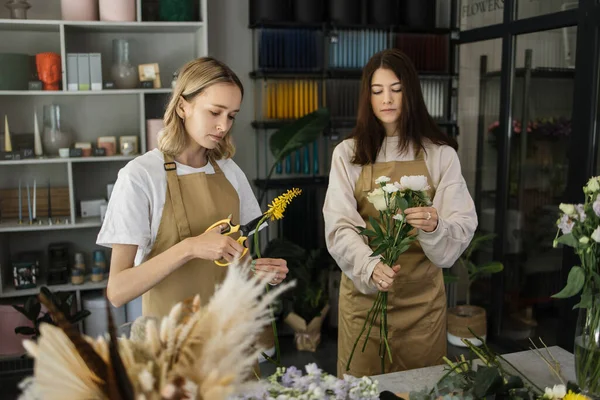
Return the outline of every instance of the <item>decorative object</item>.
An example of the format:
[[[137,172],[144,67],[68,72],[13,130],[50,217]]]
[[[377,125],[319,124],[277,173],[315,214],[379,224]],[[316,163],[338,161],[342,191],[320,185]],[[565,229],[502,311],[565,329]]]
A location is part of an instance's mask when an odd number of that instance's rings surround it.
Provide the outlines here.
[[[171,88],[175,88],[178,76],[178,71],[174,71],[176,72],[173,72],[171,84]]]
[[[16,310],[25,316],[31,321],[33,326],[23,326],[15,328],[15,334],[20,335],[28,336],[35,341],[40,337],[40,329],[43,329],[43,325],[54,326],[55,322],[51,317],[50,313],[46,311],[42,311],[42,305],[37,296],[32,296],[27,298],[24,306],[12,305]],[[73,304],[75,293],[71,292],[60,292],[52,293],[46,286],[41,286],[40,293],[53,305],[52,308],[59,310],[66,323],[75,324],[81,321],[91,314],[88,310],[83,310],[73,313]]]
[[[99,0],[99,10],[100,20],[104,21],[123,22],[132,22],[136,21],[136,0]]]
[[[102,137],[97,138],[97,147],[105,149],[105,155],[108,156],[112,156],[116,154],[117,152],[117,140],[115,136],[106,136]]]
[[[69,257],[69,245],[66,243],[51,243],[48,247],[47,285],[64,284],[69,281],[69,266],[70,262]]]
[[[592,398],[600,398],[600,243],[600,176],[591,177],[583,189],[585,199],[583,204],[560,204],[560,217],[557,222],[558,228],[557,236],[553,244],[555,248],[560,245],[571,246],[580,259],[580,265],[572,267],[569,273],[566,286],[558,293],[552,296],[556,298],[569,298],[581,294],[580,301],[575,307],[580,309],[575,338],[575,366],[578,385],[583,393]]]
[[[36,111],[34,110],[34,151],[35,155],[39,157],[43,156],[43,151],[40,133],[39,129],[39,125]]]
[[[209,301],[201,303],[198,296],[175,305],[165,318],[141,317],[132,324],[130,337],[117,338],[116,327],[107,301],[108,336],[94,339],[83,335],[71,324],[61,317],[62,312],[49,301],[44,290],[39,296],[60,326],[44,325],[40,327],[41,335],[36,342],[26,340],[23,345],[34,359],[34,375],[21,383],[23,400],[38,399],[39,393],[52,398],[144,399],[200,399],[225,400],[231,395],[241,395],[251,388],[244,383],[253,379],[252,369],[262,349],[254,347],[259,333],[269,322],[269,306],[277,296],[293,284],[289,283],[280,285],[268,294],[264,293],[263,286],[270,278],[249,277],[250,272],[247,265],[241,265],[236,261],[228,268],[226,277]]]
[[[153,150],[153,149],[157,148],[158,144],[158,138],[160,133],[164,127],[163,119],[147,119],[146,122],[146,141],[147,151]]]
[[[81,152],[82,153],[78,156],[81,157],[90,157],[92,154],[92,144],[89,142],[77,142],[74,144],[74,148],[80,150]],[[70,156],[73,157],[73,155]]]
[[[235,396],[229,400],[257,400],[280,399],[308,399],[331,400],[377,400],[381,399],[377,381],[367,377],[358,378],[346,374],[343,379],[339,379],[322,371],[316,364],[312,363],[305,366],[306,375],[300,370],[295,367],[283,367],[277,368],[276,372],[258,385],[254,389],[250,388],[244,395]]]
[[[312,23],[320,23],[324,21],[325,12],[325,8],[328,3],[321,0],[294,0],[294,13],[296,22],[311,24]]]
[[[196,0],[160,0],[159,5],[159,18],[163,21],[195,21],[194,14],[195,9],[194,2]],[[280,0],[280,2],[288,1],[290,0]]]
[[[32,62],[33,57],[28,54],[14,53],[0,53],[0,90],[28,90],[28,84],[32,76],[32,71],[34,68],[34,62]]]
[[[74,264],[71,270],[71,283],[75,285],[84,283],[85,277],[85,264],[84,257],[83,253],[75,253],[74,260]]]
[[[448,317],[447,334],[449,343],[455,346],[464,347],[464,338],[470,341],[476,346],[481,346],[481,344],[471,332],[485,340],[487,332],[486,310],[484,308],[471,305],[471,286],[478,279],[496,273],[501,272],[504,268],[502,263],[495,261],[488,262],[477,266],[472,259],[477,250],[495,237],[495,234],[483,234],[478,232],[474,236],[470,243],[458,260],[458,265],[466,271],[468,277],[468,281],[466,293],[466,304],[448,309]],[[445,283],[449,283],[458,280],[458,277],[448,274],[444,274]]]
[[[98,15],[99,7],[98,0],[61,0],[61,14],[63,20],[74,21],[97,21],[99,17]]]
[[[292,20],[292,7],[291,0],[254,0],[250,2],[250,24],[253,24],[267,22],[284,22]]]
[[[153,84],[153,88],[161,88],[161,83],[159,65],[158,63],[153,63],[151,64],[142,64],[138,66],[138,69],[140,82],[146,82],[151,81]]]
[[[316,351],[321,339],[321,330],[323,322],[329,310],[328,283],[329,273],[335,263],[327,251],[323,249],[308,251],[296,244],[288,240],[279,238],[270,241],[262,254],[264,257],[285,259],[289,269],[289,273],[287,279],[296,281],[296,287],[282,296],[283,319],[294,331],[296,349],[303,351]]]
[[[426,177],[422,175],[416,176],[403,176],[399,182],[390,183],[391,177],[381,176],[375,179],[376,188],[368,194],[367,199],[379,213],[379,219],[369,217],[369,222],[365,228],[357,226],[358,233],[368,239],[369,244],[374,247],[372,256],[381,255],[381,260],[385,265],[394,266],[400,255],[406,251],[416,239],[416,235],[410,233],[415,230],[405,219],[403,213],[407,208],[429,206],[431,201],[427,192],[430,188]],[[364,333],[367,333],[362,348],[364,352],[372,327],[379,318],[379,326],[380,354],[382,373],[384,373],[386,356],[392,363],[392,355],[388,341],[387,308],[388,292],[378,291],[376,298],[366,316],[362,330],[355,342],[346,366],[346,370],[350,370],[350,365],[357,346]]]
[[[92,274],[91,278],[92,282],[99,282],[104,280],[104,276],[106,272],[106,260],[105,255],[103,250],[95,250],[93,253],[93,257]]]
[[[36,54],[36,63],[38,76],[43,83],[43,90],[60,90],[61,74],[61,59],[60,54],[49,52]]]
[[[44,105],[43,111],[44,115],[42,139],[44,149],[47,155],[52,156],[57,156],[60,148],[69,148],[72,142],[71,134],[67,131],[62,123],[61,118],[60,106],[56,104],[52,104],[48,105]]]
[[[120,146],[120,153],[127,156],[131,155],[138,154],[138,136],[122,136],[119,138]]]
[[[29,262],[20,261],[12,263],[13,269],[13,276],[14,286],[17,290],[33,288],[37,287],[37,269],[35,263]]]
[[[124,39],[114,39],[112,43],[113,53],[113,64],[111,68],[111,76],[117,89],[132,89],[137,87],[138,83],[138,77],[136,69],[130,62],[130,42]]]
[[[9,127],[7,116],[8,115],[5,115],[4,134],[4,151],[7,152],[12,152],[12,145]]]
[[[9,0],[5,5],[10,11],[10,19],[27,19],[27,10],[32,6],[25,0]]]

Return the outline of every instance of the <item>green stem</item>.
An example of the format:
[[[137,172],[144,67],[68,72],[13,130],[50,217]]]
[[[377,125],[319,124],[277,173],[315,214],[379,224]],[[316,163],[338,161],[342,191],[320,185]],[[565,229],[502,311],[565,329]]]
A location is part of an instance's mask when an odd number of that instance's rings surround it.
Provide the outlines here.
[[[366,329],[367,324],[369,320],[369,317],[371,314],[375,309],[378,302],[375,300],[371,308],[368,312],[366,317],[360,333],[356,339],[353,346],[352,350],[346,365],[346,371],[349,371],[350,367],[350,364],[359,341]]]
[[[375,322],[382,299],[382,292],[379,292],[376,298],[375,305],[373,309],[373,311],[371,319],[365,340],[362,348],[362,352],[364,352],[370,336],[371,330]],[[367,314],[367,321],[369,318],[369,314]]]
[[[280,361],[281,360],[280,353],[280,349],[274,311],[272,304],[269,304],[269,308],[271,316],[271,323],[273,331],[274,337],[274,341],[276,352],[276,359],[274,363],[272,358],[263,353],[263,357],[265,357],[268,361],[273,363],[278,366],[281,366]],[[269,217],[268,215],[264,215],[260,220],[255,229],[254,236],[254,245],[257,258],[262,258],[259,242],[259,228]],[[267,294],[269,291],[269,285],[267,283],[265,287]]]

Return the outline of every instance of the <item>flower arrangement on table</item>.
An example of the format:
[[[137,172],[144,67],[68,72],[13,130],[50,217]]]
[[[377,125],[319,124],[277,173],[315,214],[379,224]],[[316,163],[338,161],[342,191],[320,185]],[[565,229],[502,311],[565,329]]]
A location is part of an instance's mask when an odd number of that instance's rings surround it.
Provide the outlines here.
[[[408,208],[426,206],[431,204],[427,191],[429,187],[426,176],[420,175],[418,176],[403,176],[399,182],[390,183],[392,179],[384,175],[379,177],[374,181],[379,186],[367,195],[367,199],[379,213],[379,218],[369,217],[369,227],[357,227],[359,234],[368,238],[369,244],[374,250],[371,257],[381,256],[381,261],[391,268],[402,253],[406,251],[416,239],[412,226],[406,222],[403,212]],[[392,362],[392,357],[388,340],[387,309],[388,293],[384,291],[379,291],[371,308],[368,312],[363,326],[359,335],[356,339],[345,369],[349,370],[354,353],[362,336],[367,332],[362,349],[363,353],[373,326],[377,321],[380,328],[380,352],[382,374],[385,370],[385,361],[386,355]]]
[[[584,204],[560,204],[560,216],[557,222],[558,230],[554,244],[555,248],[560,244],[572,247],[579,259],[580,265],[571,267],[565,288],[552,297],[564,299],[580,295],[580,302],[573,307],[580,309],[579,318],[575,338],[575,362],[577,382],[582,389],[596,396],[600,396],[600,241],[600,177],[596,176],[589,179],[583,190],[585,197]]]
[[[346,374],[343,380],[322,371],[313,363],[305,366],[306,375],[295,367],[283,367],[277,368],[276,372],[268,378],[243,395],[235,396],[228,400],[268,400],[272,399],[283,400],[294,399],[337,400],[375,400],[380,399],[380,395],[377,382],[367,377],[357,378]]]
[[[41,335],[36,343],[29,340],[24,341],[24,347],[35,360],[34,374],[21,383],[22,399],[92,399],[135,400],[200,399],[223,400],[230,395],[244,392],[245,385],[253,378],[252,369],[262,349],[255,347],[258,334],[270,321],[269,305],[281,292],[294,285],[290,283],[281,285],[264,295],[264,283],[273,277],[249,277],[249,267],[233,262],[224,281],[207,304],[201,305],[199,297],[175,305],[168,316],[159,321],[153,318],[142,317],[139,321],[140,334],[118,339],[109,306],[107,306],[109,336],[95,339],[82,335],[75,325],[70,324],[54,304],[41,293],[40,298],[49,310],[58,326],[43,323],[40,327]]]

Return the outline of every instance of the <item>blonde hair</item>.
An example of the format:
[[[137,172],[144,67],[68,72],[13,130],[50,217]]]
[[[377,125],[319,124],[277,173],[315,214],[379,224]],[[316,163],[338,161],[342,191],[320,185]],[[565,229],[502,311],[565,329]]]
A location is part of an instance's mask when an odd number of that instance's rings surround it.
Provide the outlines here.
[[[189,139],[182,119],[176,112],[180,97],[190,102],[210,86],[217,83],[228,83],[235,84],[240,90],[243,98],[244,91],[243,86],[236,74],[225,64],[211,57],[202,57],[189,62],[180,69],[175,87],[163,118],[164,128],[158,139],[158,149],[164,153],[174,157],[180,154],[185,148]],[[235,150],[229,131],[222,142],[214,149],[207,152],[208,159],[212,161],[233,157]]]

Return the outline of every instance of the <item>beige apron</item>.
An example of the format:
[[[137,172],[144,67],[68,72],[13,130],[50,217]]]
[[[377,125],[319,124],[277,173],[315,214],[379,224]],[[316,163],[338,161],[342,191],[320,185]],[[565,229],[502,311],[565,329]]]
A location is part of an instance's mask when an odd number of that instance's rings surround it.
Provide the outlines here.
[[[231,214],[233,224],[238,224],[240,207],[238,194],[217,164],[213,162],[214,174],[199,173],[177,176],[176,166],[171,157],[165,154],[165,163],[167,190],[164,207],[156,239],[148,258],[150,259],[170,248],[184,239],[202,234],[209,226]],[[223,281],[227,272],[227,267],[216,266],[212,260],[193,259],[175,270],[158,284],[142,295],[142,312],[144,316],[162,317],[168,314],[175,304],[198,294],[201,298],[201,304],[207,304],[215,290],[215,286]]]
[[[385,373],[407,370],[441,364],[446,353],[446,298],[442,270],[431,263],[416,240],[409,250],[400,256],[397,263],[401,268],[388,295],[388,338],[393,360],[391,364],[386,354]],[[364,295],[355,288],[353,282],[346,275],[342,274],[339,303],[338,359],[337,372],[339,377],[348,374],[359,377],[382,374],[379,353],[379,318],[372,328],[365,351],[361,352],[366,336],[365,332],[355,351],[349,371],[345,369],[354,343],[363,325],[368,311],[374,302],[376,295]],[[433,192],[432,182],[422,152],[419,150],[414,161],[398,161],[378,163],[364,166],[357,182],[354,194],[357,201],[358,210],[369,229],[368,216],[379,217],[379,213],[367,199],[367,194],[376,187],[374,180],[380,176],[388,176],[394,181],[399,181],[403,175],[425,175]]]

